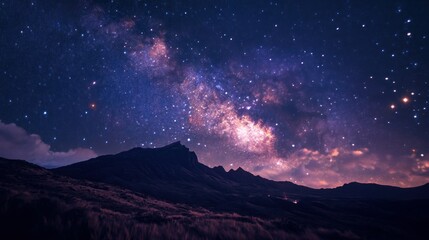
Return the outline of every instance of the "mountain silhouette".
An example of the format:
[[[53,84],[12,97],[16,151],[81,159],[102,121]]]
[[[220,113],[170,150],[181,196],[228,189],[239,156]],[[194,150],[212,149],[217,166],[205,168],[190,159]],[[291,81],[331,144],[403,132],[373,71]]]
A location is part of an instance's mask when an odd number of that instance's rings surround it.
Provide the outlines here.
[[[290,182],[278,182],[255,176],[241,168],[234,170],[225,171],[223,167],[210,168],[199,162],[196,154],[178,142],[159,148],[136,148],[113,155],[103,156],[52,170],[56,173],[75,178],[112,184],[145,194],[160,199],[203,207],[217,211],[229,211],[264,216],[277,214],[279,209],[298,201],[315,198],[387,199],[394,200],[429,199],[429,185],[409,189],[373,184],[352,183],[333,189],[314,189],[294,184]],[[280,199],[288,199],[289,201],[277,201]]]
[[[276,229],[276,224],[260,218],[243,216],[237,214],[215,213],[202,208],[194,208],[188,205],[169,203],[115,186],[70,178],[52,173],[51,171],[22,160],[12,160],[0,158],[0,239],[28,240],[33,239],[43,239],[47,240],[66,239],[86,240],[93,239],[136,239],[235,239],[244,237],[252,239],[269,239],[296,238],[299,233],[295,232],[288,233],[289,229],[279,229],[275,232],[271,233],[262,230],[260,226],[262,224],[272,229]],[[244,233],[243,229],[249,229]]]
[[[259,199],[269,196],[283,196],[285,191],[291,194],[309,194],[315,190],[290,183],[279,183],[256,176],[240,168],[226,172],[223,167],[210,168],[198,162],[197,155],[179,142],[176,142],[161,148],[150,149],[136,148],[113,155],[102,156],[82,162],[52,170],[56,173],[76,178],[112,184],[155,197],[166,200],[200,206],[215,210],[228,211],[234,211],[239,208],[233,203],[240,203],[240,208],[242,213],[255,212],[255,207],[247,207],[241,202],[247,202],[253,205],[257,202],[262,202],[260,214],[266,214],[265,203]],[[232,204],[223,204],[227,202]]]
[[[429,199],[429,183],[416,187],[407,188],[403,188],[392,186],[382,185],[371,183],[364,183],[353,182],[342,185],[343,186],[332,189],[325,189],[320,191],[325,191],[325,195],[332,197],[356,198],[373,199],[381,199],[400,200],[423,199]]]
[[[227,171],[222,167],[210,168],[199,162],[196,154],[178,142],[160,148],[152,149],[136,148],[113,155],[107,155],[56,169],[49,170],[20,160],[0,159],[0,239],[30,239],[34,237],[46,239],[57,239],[69,234],[71,239],[119,239],[161,238],[178,239],[180,234],[195,239],[209,238],[220,239],[254,238],[261,239],[373,239],[426,239],[429,219],[429,184],[413,188],[403,188],[373,184],[351,183],[332,189],[314,189],[287,182],[278,182],[255,176],[241,168]],[[20,229],[33,229],[25,235]]]

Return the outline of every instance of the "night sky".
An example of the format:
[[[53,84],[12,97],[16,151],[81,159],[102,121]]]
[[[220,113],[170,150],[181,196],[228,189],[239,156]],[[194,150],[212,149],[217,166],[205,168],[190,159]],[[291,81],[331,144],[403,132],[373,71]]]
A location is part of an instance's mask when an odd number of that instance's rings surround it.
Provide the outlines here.
[[[275,180],[285,180],[313,187],[335,187],[351,181],[370,182],[400,186],[416,186],[429,182],[429,18],[427,1],[135,1],[10,1],[0,1],[0,156],[28,160],[47,167],[59,166],[101,155],[115,153],[135,147],[160,147],[179,140],[197,154],[200,162],[212,167],[221,165],[228,169],[241,167],[255,174]]]

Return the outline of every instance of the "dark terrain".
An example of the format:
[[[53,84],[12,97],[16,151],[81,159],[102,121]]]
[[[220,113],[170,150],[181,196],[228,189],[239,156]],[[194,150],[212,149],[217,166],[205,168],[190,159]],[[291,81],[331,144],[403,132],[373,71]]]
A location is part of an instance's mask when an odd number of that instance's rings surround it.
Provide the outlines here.
[[[197,155],[178,142],[162,148],[152,149],[136,148],[119,154],[102,156],[83,162],[51,170],[42,168],[24,161],[0,159],[0,239],[139,239],[143,238],[168,239],[356,239],[426,239],[429,235],[429,184],[413,188],[402,188],[372,184],[351,183],[334,189],[313,189],[287,182],[276,182],[253,175],[240,168],[226,172],[222,167],[210,168],[198,162]]]

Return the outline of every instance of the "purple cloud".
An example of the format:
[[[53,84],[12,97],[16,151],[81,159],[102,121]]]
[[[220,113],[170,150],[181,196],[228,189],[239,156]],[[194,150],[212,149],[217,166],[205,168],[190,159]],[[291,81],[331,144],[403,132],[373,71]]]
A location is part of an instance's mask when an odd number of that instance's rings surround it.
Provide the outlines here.
[[[66,165],[96,157],[97,155],[93,150],[82,148],[71,149],[65,152],[56,152],[50,150],[51,146],[43,141],[39,135],[26,133],[26,130],[13,123],[7,124],[0,121],[0,156],[5,158],[26,160],[33,163],[46,167],[56,167]]]

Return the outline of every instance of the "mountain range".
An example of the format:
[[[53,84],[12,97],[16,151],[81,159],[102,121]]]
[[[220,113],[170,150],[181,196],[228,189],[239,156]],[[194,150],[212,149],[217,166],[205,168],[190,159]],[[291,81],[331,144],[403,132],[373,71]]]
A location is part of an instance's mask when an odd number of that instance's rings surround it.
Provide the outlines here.
[[[252,174],[240,168],[227,171],[222,167],[210,168],[199,162],[196,154],[180,143],[176,142],[161,148],[150,149],[136,148],[113,155],[105,155],[82,162],[50,170],[19,160],[0,159],[0,212],[2,233],[15,239],[29,239],[36,235],[46,239],[57,239],[72,232],[69,239],[138,239],[142,237],[154,238],[223,239],[252,238],[267,239],[426,239],[429,219],[429,184],[412,188],[403,188],[373,184],[351,183],[332,189],[314,189],[288,182],[273,181]],[[25,229],[32,229],[32,234],[26,236],[21,230],[24,223]]]

